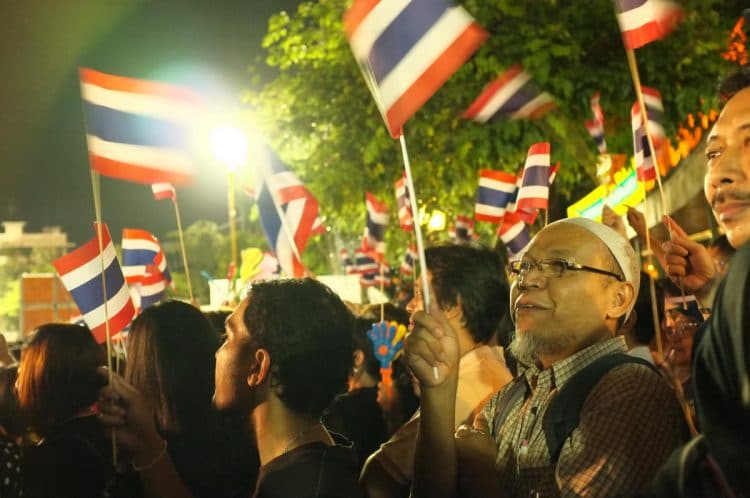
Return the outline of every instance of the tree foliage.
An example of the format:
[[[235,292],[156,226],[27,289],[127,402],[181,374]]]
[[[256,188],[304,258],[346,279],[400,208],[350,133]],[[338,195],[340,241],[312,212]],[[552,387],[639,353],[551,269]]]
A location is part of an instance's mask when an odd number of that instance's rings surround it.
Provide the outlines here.
[[[405,126],[419,200],[428,211],[439,207],[451,216],[472,213],[479,168],[491,168],[517,172],[532,142],[551,140],[553,162],[560,161],[562,166],[556,182],[553,218],[561,215],[569,200],[577,198],[594,187],[596,149],[582,122],[590,118],[589,97],[599,90],[606,121],[606,136],[611,152],[631,153],[632,148],[629,113],[635,94],[611,1],[569,2],[557,0],[466,0],[461,3],[492,36],[477,53]],[[359,71],[343,33],[341,18],[350,2],[346,0],[321,0],[301,4],[295,13],[281,12],[271,17],[263,44],[268,53],[265,63],[279,71],[275,79],[248,89],[244,96],[254,123],[318,198],[329,225],[344,239],[354,240],[364,225],[364,192],[370,190],[394,206],[393,184],[402,171],[399,145],[390,138]],[[687,18],[670,37],[642,48],[637,53],[642,83],[660,89],[665,100],[667,134],[674,134],[677,123],[691,113],[716,107],[713,88],[718,77],[730,67],[718,55],[726,48],[728,32],[742,9],[739,1],[683,0]],[[463,120],[459,117],[487,83],[511,64],[521,63],[541,88],[554,95],[559,107],[540,121],[497,121],[482,125]],[[407,235],[399,230],[394,220],[388,235],[390,251],[403,252]],[[486,224],[479,231],[488,234],[495,228]]]

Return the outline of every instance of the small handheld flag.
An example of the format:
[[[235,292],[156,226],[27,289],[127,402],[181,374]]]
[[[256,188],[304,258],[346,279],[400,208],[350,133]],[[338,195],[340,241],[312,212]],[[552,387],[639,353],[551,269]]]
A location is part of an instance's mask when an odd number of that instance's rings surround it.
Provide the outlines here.
[[[395,192],[398,210],[399,224],[403,230],[411,231],[414,229],[413,224],[413,216],[409,200],[407,181],[404,174],[395,184]]]
[[[663,38],[676,28],[677,24],[682,20],[683,14],[681,7],[677,3],[661,0],[614,0],[615,9],[617,20],[621,30],[624,44],[627,49],[637,49],[649,43]]]
[[[388,224],[389,218],[387,206],[373,195],[367,191],[366,196],[366,208],[367,214],[364,244],[365,248],[374,252],[376,257],[381,261],[385,253],[385,233]]]
[[[116,252],[106,225],[101,225],[102,239],[102,251],[99,250],[99,239],[97,235],[80,247],[56,260],[53,264],[64,286],[69,292],[79,308],[85,322],[91,330],[97,342],[101,344],[106,341],[107,317],[109,322],[109,332],[111,337],[127,326],[135,315],[135,310],[121,269],[116,257]],[[106,282],[106,305],[102,277],[102,258],[104,267],[104,275]]]
[[[516,191],[516,184],[517,178],[514,174],[498,171],[486,169],[481,169],[479,177],[479,186],[477,192],[475,208],[475,219],[479,221],[485,221],[495,223],[501,223],[505,214],[506,208],[512,201]]]
[[[176,200],[176,192],[174,187],[171,183],[165,182],[155,183],[151,185],[152,190],[155,200],[160,200],[169,199],[173,201]]]
[[[543,142],[532,145],[529,149],[523,173],[523,177],[516,201],[516,210],[531,209],[547,209],[549,202],[550,151],[550,144],[547,142]]]

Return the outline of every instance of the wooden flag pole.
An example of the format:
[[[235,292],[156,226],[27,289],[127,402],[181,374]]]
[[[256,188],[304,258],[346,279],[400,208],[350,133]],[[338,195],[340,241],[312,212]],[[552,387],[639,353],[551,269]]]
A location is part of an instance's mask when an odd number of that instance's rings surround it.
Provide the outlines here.
[[[649,289],[651,305],[652,317],[655,331],[657,351],[663,362],[665,360],[661,333],[661,326],[658,315],[658,308],[656,300],[655,282],[650,269],[654,268],[653,263],[653,252],[651,248],[651,244],[647,219],[646,221],[646,246],[648,257],[649,269],[648,273],[649,283]],[[641,181],[644,189],[643,197],[644,211],[644,221],[646,217],[646,188],[645,181]]]
[[[183,262],[189,294],[190,302],[194,304],[194,298],[187,259],[180,214],[176,194],[173,200],[174,206],[179,238]]]
[[[384,265],[382,261],[381,261],[379,266],[380,268],[380,290],[381,294],[385,295],[384,290]],[[384,306],[385,302],[381,302],[380,307],[380,321],[384,323]]]
[[[645,105],[635,52],[635,49],[627,48],[626,51],[628,62],[636,93],[642,120],[652,158],[660,199],[663,215],[667,215],[666,195],[662,184],[657,151],[654,146],[652,136],[650,132],[647,110]],[[687,304],[684,289],[680,278],[677,283],[681,293],[683,308],[687,310]],[[670,241],[673,239],[673,232],[671,226],[667,225]],[[644,181],[644,212],[646,195]],[[648,236],[648,222],[647,222],[646,231]]]
[[[100,179],[98,174],[95,170],[90,169],[95,211],[97,237],[99,248],[99,256],[101,272],[103,299],[104,299],[103,306],[105,321],[105,332],[107,356],[108,378],[108,383],[112,385],[112,343],[110,333],[110,329],[108,309],[108,301],[105,270],[102,233],[103,227],[101,210]],[[114,426],[112,428],[112,448],[113,464],[117,466],[117,449]]]

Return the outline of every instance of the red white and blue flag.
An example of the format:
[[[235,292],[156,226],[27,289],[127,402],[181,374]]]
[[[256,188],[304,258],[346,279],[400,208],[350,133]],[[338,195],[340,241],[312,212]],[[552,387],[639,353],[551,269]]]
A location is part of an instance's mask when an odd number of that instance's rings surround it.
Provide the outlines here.
[[[498,235],[507,248],[510,260],[516,258],[524,249],[529,243],[531,239],[530,233],[527,225],[521,220],[507,220],[498,227]]]
[[[361,68],[392,138],[399,137],[404,123],[423,106],[436,91],[463,65],[489,36],[463,8],[447,0],[356,0],[344,17],[344,27],[354,55]]]
[[[366,209],[367,213],[365,235],[363,243],[365,249],[372,252],[379,261],[384,257],[385,251],[385,241],[384,239],[389,219],[388,210],[387,206],[373,195],[367,191],[366,196]]]
[[[54,261],[55,268],[64,286],[77,304],[85,322],[92,332],[97,342],[102,343],[106,341],[106,325],[108,320],[111,337],[129,325],[135,313],[128,288],[116,256],[116,251],[106,225],[101,225],[102,251],[100,252],[98,235],[82,246]],[[106,305],[102,279],[102,258],[106,283]],[[95,224],[95,231],[100,227]]]
[[[191,180],[195,171],[191,151],[193,147],[193,129],[202,101],[194,92],[184,87],[111,75],[84,68],[80,68],[80,79],[89,155],[91,168],[103,175],[127,181],[150,184],[161,182],[184,184]]]
[[[404,172],[404,176],[395,182],[395,192],[398,210],[399,224],[402,230],[413,231],[413,216],[410,201],[406,177]]]
[[[165,182],[161,182],[159,183],[155,183],[151,185],[152,190],[155,200],[162,200],[169,199],[175,202],[176,198],[176,191],[174,187],[171,183]]]
[[[126,280],[131,286],[131,293],[138,308],[142,310],[162,300],[167,286],[172,282],[171,275],[168,269],[165,255],[157,238],[146,230],[124,228],[122,236],[122,269]]]
[[[413,275],[416,262],[418,259],[418,252],[416,246],[411,243],[405,252],[403,261],[400,268],[401,273],[405,276],[409,276]]]
[[[550,168],[549,177],[549,184],[551,187],[559,171],[560,167],[560,162],[558,161],[554,166],[553,164]]]
[[[607,154],[607,146],[604,131],[604,118],[600,103],[600,93],[596,92],[590,99],[590,105],[594,119],[589,121],[585,121],[584,124],[597,145],[600,154]]]
[[[547,209],[549,202],[550,154],[550,144],[547,142],[543,142],[532,145],[529,149],[523,172],[522,181],[518,193],[515,205],[517,210],[534,209]]]
[[[318,216],[319,205],[316,199],[295,174],[288,170],[277,155],[270,148],[266,147],[265,161],[259,170],[261,179],[257,200],[261,223],[268,242],[286,275],[295,278],[303,277],[307,272],[304,266],[295,254],[290,236],[294,239],[297,254],[301,256],[308,242],[309,238],[325,229]],[[289,234],[284,228],[279,212],[283,213]]]
[[[638,104],[636,102],[631,109],[631,123],[633,136],[634,150],[634,154],[636,166],[636,174],[639,181],[648,181],[655,180],[657,174],[653,160],[653,155],[649,144],[648,139]]]
[[[366,251],[362,249],[359,249],[354,252],[356,273],[361,274],[368,274],[375,273],[379,272],[379,265],[377,261]]]
[[[460,243],[467,243],[474,240],[474,221],[469,217],[461,215],[456,215],[455,224],[449,231],[449,237],[454,240]]]
[[[664,116],[664,107],[662,98],[659,91],[650,87],[642,86],[642,91],[648,119],[648,132],[651,136],[655,148],[659,150],[666,140],[666,134],[663,126]],[[637,101],[633,106],[633,112],[638,111],[640,107]]]
[[[485,169],[480,170],[479,181],[479,186],[477,191],[475,207],[475,219],[479,221],[485,221],[493,223],[501,223],[504,217],[507,206],[512,203],[516,192],[516,188],[517,177],[513,174],[501,171]]]
[[[351,257],[347,249],[341,249],[339,252],[339,257],[342,268],[346,274],[353,274],[357,273],[356,267],[354,262]]]
[[[622,35],[624,44],[627,49],[637,49],[651,42],[665,37],[676,28],[677,24],[682,20],[683,14],[681,7],[676,3],[660,0],[615,0],[614,2],[617,19]]]
[[[534,83],[530,74],[523,70],[520,65],[514,65],[485,87],[479,96],[464,113],[461,117],[481,123],[504,116],[513,119],[537,119],[556,107],[553,97],[545,92],[540,92]]]

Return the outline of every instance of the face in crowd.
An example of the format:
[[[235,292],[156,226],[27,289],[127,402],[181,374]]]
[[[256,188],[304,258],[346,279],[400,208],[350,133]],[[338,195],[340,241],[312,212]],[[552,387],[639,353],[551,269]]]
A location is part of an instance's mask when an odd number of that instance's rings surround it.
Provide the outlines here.
[[[706,153],[708,165],[704,181],[704,189],[707,200],[711,207],[718,222],[724,230],[731,245],[737,249],[750,239],[750,88],[745,88],[732,97],[725,106],[707,140]]]
[[[633,297],[632,286],[624,283],[617,264],[605,244],[589,231],[581,227],[564,223],[550,226],[537,234],[515,269],[512,263],[511,309],[516,328],[516,337],[511,345],[511,350],[518,359],[526,364],[539,360],[540,356],[555,356],[560,360],[596,342],[611,332],[617,321],[626,311]],[[623,286],[631,286],[630,292],[623,290]],[[574,269],[566,263],[577,265]]]
[[[676,308],[674,309],[665,311],[665,317],[661,324],[663,333],[667,343],[666,359],[671,365],[680,366],[689,366],[691,359],[691,353],[693,345],[693,337],[700,324],[696,318],[681,312]]]

